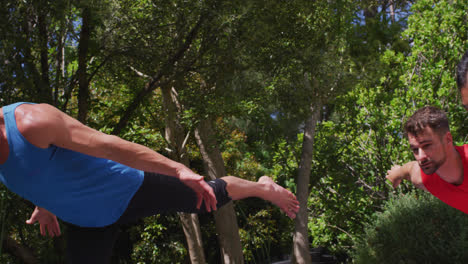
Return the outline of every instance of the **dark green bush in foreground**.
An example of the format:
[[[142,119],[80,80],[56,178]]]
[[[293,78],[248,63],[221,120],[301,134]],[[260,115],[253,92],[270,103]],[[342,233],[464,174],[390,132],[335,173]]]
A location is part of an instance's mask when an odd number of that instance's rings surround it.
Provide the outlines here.
[[[436,198],[427,193],[416,192],[391,198],[386,204],[384,211],[373,216],[371,222],[367,224],[362,238],[355,243],[355,250],[353,258],[356,263],[406,263],[468,263],[468,215],[453,208],[441,202]]]

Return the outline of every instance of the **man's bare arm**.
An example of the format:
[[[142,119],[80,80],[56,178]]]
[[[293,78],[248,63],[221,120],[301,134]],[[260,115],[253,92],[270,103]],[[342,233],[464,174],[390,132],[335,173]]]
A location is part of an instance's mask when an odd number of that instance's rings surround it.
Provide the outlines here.
[[[172,176],[176,176],[178,170],[182,170],[185,166],[177,162],[173,161],[154,151],[144,146],[127,141],[112,135],[108,135],[84,125],[82,123],[60,111],[54,107],[46,104],[40,104],[36,105],[22,105],[17,108],[16,115],[18,127],[25,138],[37,147],[46,148],[53,144],[60,147],[72,150],[92,156],[113,160],[122,164],[138,169],[151,172],[161,173]]]
[[[15,112],[18,128],[25,138],[34,145],[41,148],[46,148],[52,145],[68,149],[92,156],[108,159],[143,171],[159,173],[178,178],[195,191],[199,199],[198,206],[201,204],[201,200],[204,199],[207,207],[216,208],[216,199],[212,189],[208,184],[203,181],[203,177],[195,173],[182,164],[169,159],[145,146],[130,142],[113,135],[108,135],[84,125],[80,122],[48,104],[39,104],[35,105],[25,104],[18,107]]]
[[[411,181],[415,187],[422,189],[427,191],[427,190],[422,182],[420,167],[416,161],[411,161],[401,166],[397,165],[393,166],[389,171],[388,169],[386,178],[391,181],[394,188],[395,188],[400,184],[403,179]]]

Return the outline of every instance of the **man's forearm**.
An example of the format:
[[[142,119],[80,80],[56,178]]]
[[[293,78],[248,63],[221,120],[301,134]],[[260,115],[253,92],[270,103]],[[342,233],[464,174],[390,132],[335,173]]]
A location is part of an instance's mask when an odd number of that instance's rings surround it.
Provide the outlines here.
[[[110,150],[107,158],[128,166],[145,171],[164,174],[170,176],[178,176],[182,170],[188,169],[182,164],[172,160],[156,152],[145,146],[130,142],[114,136],[111,136],[113,142],[105,146]]]
[[[397,165],[393,165],[391,169],[387,171],[387,175],[386,178],[391,181],[394,188],[396,188],[401,182],[404,179],[412,181],[414,183],[412,174],[414,174],[414,169],[415,164],[417,167],[417,163],[413,162],[409,162],[401,166]]]
[[[409,180],[407,181],[412,181],[411,178],[412,180],[411,174],[414,170],[414,166],[418,166],[416,161],[412,161],[407,163],[406,163],[400,167],[400,171],[399,172],[401,175],[402,179]]]
[[[408,171],[408,176],[409,180],[418,188],[427,191],[427,190],[423,183],[421,175],[421,170],[419,165],[417,161],[411,161],[413,162],[409,162],[404,165],[406,171]]]

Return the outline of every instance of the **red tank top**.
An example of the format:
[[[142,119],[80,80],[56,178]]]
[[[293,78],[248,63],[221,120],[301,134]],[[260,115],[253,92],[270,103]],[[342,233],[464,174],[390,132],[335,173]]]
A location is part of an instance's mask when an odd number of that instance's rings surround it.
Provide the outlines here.
[[[467,214],[468,214],[468,156],[468,144],[461,146],[455,146],[461,157],[463,165],[463,170],[464,176],[462,184],[457,186],[447,182],[439,177],[436,173],[429,175],[426,174],[421,170],[422,181],[427,190],[432,194],[445,203]]]

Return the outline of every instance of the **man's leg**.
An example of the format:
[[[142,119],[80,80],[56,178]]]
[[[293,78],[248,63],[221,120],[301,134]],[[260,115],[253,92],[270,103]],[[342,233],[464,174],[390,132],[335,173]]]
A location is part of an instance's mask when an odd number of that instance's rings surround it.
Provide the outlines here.
[[[277,206],[291,218],[295,218],[296,215],[299,209],[299,203],[294,195],[288,190],[275,183],[272,179],[266,176],[262,176],[257,182],[248,181],[234,176],[227,176],[222,178],[226,183],[226,189],[229,196],[234,200],[238,200],[250,197],[257,197],[271,202]]]
[[[97,228],[86,228],[66,223],[66,242],[67,264],[103,264],[110,263],[114,243],[118,234],[118,226],[114,225]]]
[[[140,218],[158,214],[174,212],[199,213],[207,212],[204,203],[198,210],[196,207],[197,198],[193,190],[176,178],[158,174],[150,173],[145,173],[145,178],[142,185],[132,199],[127,209],[117,222],[118,224],[122,224],[134,221]],[[276,184],[269,177],[265,176],[261,177],[257,182],[248,181],[232,176],[227,176],[207,183],[212,187],[217,199],[217,208],[221,207],[232,199],[237,200],[249,197],[257,197],[271,202],[277,206],[290,217],[294,218],[299,208],[297,199],[291,192]]]
[[[206,212],[206,208],[203,202],[199,210],[196,208],[197,198],[194,191],[183,183],[177,178],[159,174],[151,173],[145,173],[145,177],[142,185],[132,199],[123,215],[119,219],[116,223],[121,224],[129,223],[144,217],[160,214],[177,212],[194,213],[201,213]],[[221,179],[207,182],[213,190],[217,199],[217,206],[218,208],[232,200],[228,195],[226,189],[226,182]]]

